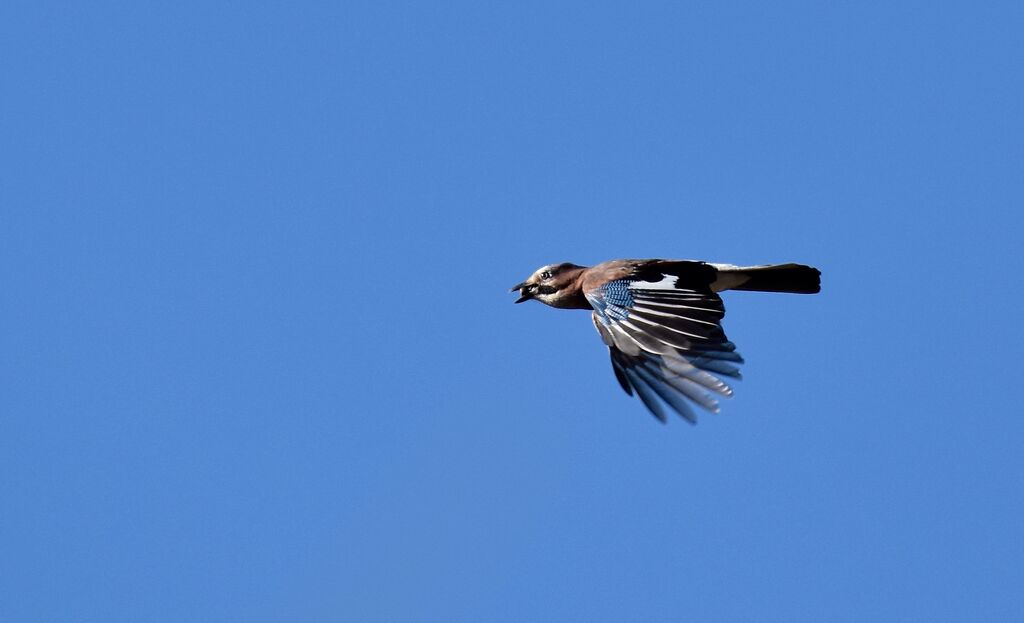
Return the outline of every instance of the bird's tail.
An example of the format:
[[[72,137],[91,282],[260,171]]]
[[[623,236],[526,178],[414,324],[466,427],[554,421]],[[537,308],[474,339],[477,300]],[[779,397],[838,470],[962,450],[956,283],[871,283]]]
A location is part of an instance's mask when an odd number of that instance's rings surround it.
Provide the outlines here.
[[[726,272],[735,273],[746,278],[740,283],[729,288],[736,290],[812,294],[820,292],[820,271],[814,267],[792,263],[785,264],[745,267],[736,267]]]

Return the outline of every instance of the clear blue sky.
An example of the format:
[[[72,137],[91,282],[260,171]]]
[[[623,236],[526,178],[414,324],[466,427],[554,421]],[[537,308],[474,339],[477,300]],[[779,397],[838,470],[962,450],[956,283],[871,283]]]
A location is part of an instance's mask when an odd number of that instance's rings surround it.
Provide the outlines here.
[[[1024,157],[1024,11],[1019,3],[511,3],[56,3],[11,1],[0,7],[0,188],[3,390],[0,394],[0,621],[1024,621],[1024,413],[1021,396]],[[731,263],[806,262],[822,268],[824,292],[817,296],[729,293],[725,328],[748,361],[735,398],[693,428],[677,418],[664,427],[620,391],[588,314],[513,303],[506,289],[546,262],[592,263],[619,257],[697,258]]]

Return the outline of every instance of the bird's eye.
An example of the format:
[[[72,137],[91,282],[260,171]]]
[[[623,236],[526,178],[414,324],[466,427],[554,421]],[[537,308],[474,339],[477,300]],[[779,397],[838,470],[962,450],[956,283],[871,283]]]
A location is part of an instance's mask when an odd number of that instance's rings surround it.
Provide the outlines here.
[[[541,279],[545,280],[550,279],[552,275],[550,271],[543,271],[540,276]]]

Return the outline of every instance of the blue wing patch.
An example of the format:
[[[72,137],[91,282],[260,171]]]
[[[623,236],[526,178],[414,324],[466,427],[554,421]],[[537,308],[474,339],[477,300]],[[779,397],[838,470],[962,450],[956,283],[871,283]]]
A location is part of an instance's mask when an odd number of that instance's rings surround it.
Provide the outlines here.
[[[623,280],[610,281],[592,292],[585,293],[586,297],[594,308],[601,322],[607,326],[614,322],[627,319],[629,315],[629,308],[633,306],[634,300],[629,288],[629,281]]]

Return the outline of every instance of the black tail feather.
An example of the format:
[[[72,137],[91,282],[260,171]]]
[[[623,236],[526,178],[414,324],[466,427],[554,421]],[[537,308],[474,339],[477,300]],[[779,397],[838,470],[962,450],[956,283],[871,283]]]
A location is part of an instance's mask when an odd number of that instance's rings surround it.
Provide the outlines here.
[[[812,294],[820,292],[820,270],[809,266],[791,263],[787,264],[745,268],[741,272],[750,278],[741,285],[731,288],[736,290]]]

